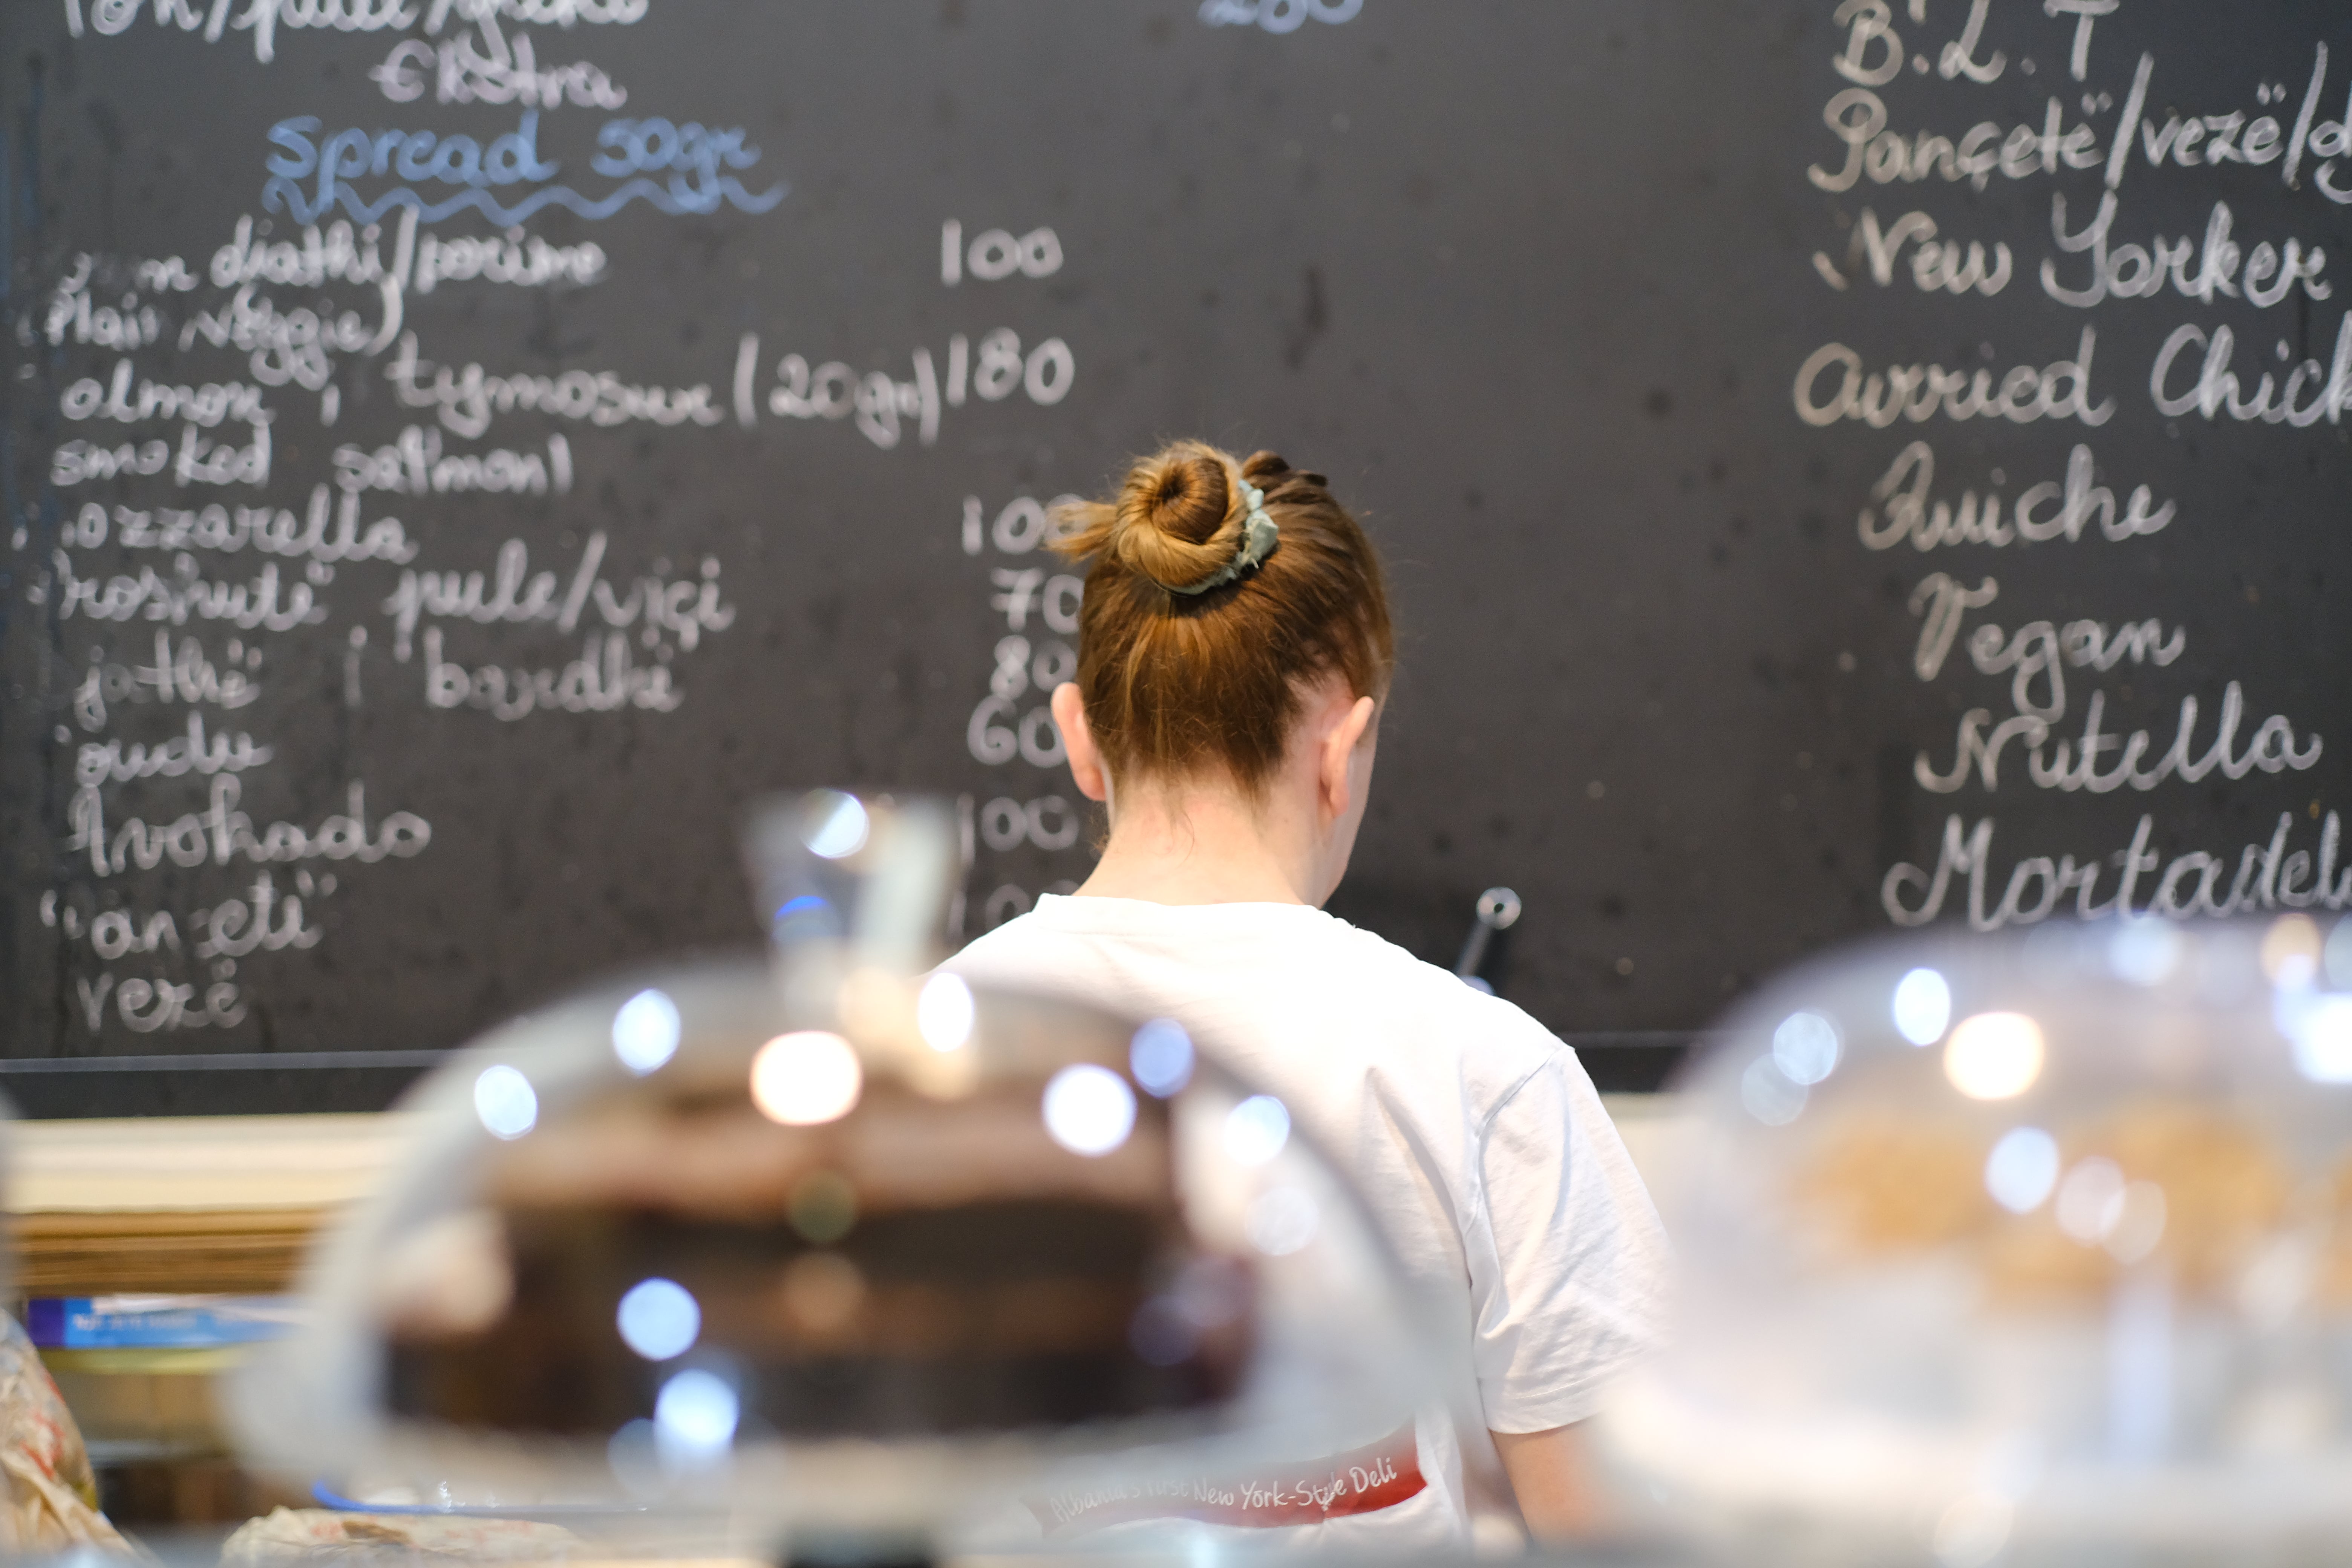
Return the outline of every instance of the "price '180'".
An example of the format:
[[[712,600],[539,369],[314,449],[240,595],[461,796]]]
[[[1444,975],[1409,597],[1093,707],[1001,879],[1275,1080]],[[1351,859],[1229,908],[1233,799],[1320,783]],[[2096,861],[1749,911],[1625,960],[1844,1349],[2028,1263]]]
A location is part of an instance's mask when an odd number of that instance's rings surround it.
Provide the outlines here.
[[[1056,405],[1069,395],[1076,379],[1076,358],[1065,340],[1053,336],[1024,351],[1018,332],[1001,327],[981,337],[976,348],[965,334],[954,334],[947,343],[944,372],[928,346],[911,351],[912,379],[900,381],[886,371],[859,372],[842,361],[814,365],[802,353],[786,354],[776,366],[776,384],[762,401],[754,396],[752,380],[759,355],[759,337],[746,333],[738,347],[736,404],[738,422],[750,428],[761,410],[777,417],[834,421],[854,419],[856,428],[877,446],[887,449],[898,447],[911,421],[920,446],[935,445],[944,410],[964,407],[971,399],[996,404],[1021,395],[1036,406]]]

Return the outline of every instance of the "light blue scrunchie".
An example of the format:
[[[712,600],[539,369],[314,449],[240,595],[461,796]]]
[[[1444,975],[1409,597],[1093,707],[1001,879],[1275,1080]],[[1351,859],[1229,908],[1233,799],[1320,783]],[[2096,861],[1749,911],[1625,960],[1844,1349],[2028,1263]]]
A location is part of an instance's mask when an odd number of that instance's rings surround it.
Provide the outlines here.
[[[1247,512],[1241,541],[1234,557],[1219,571],[1197,584],[1185,586],[1160,584],[1171,593],[1193,597],[1237,579],[1244,573],[1261,564],[1276,548],[1279,539],[1278,528],[1265,509],[1263,491],[1244,481],[1241,495]]]

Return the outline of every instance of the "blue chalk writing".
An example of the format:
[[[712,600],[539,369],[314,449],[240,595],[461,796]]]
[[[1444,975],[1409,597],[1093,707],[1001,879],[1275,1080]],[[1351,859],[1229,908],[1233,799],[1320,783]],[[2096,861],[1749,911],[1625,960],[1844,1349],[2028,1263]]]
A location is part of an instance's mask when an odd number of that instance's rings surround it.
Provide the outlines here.
[[[1283,34],[1297,31],[1308,19],[1339,26],[1353,19],[1361,12],[1362,0],[1202,0],[1199,14],[1203,24],[1212,26],[1255,25],[1270,33]]]
[[[724,170],[750,168],[761,159],[759,149],[744,145],[744,132],[656,119],[611,121],[600,131],[592,169],[625,182],[602,196],[586,196],[566,185],[541,184],[559,174],[562,164],[538,155],[538,110],[526,110],[517,128],[483,146],[472,137],[418,131],[344,129],[320,140],[320,121],[309,115],[278,121],[267,134],[278,151],[266,158],[262,206],[307,225],[340,205],[356,222],[374,222],[396,206],[415,209],[423,222],[436,222],[470,207],[501,226],[519,224],[550,205],[560,205],[590,219],[604,219],[639,199],[669,215],[710,214],[726,205],[754,214],[772,209],[789,191],[782,183],[755,196]],[[407,181],[368,199],[352,182],[389,176]],[[509,204],[493,195],[494,188],[526,184],[541,185]],[[439,201],[428,200],[414,184],[465,186]]]

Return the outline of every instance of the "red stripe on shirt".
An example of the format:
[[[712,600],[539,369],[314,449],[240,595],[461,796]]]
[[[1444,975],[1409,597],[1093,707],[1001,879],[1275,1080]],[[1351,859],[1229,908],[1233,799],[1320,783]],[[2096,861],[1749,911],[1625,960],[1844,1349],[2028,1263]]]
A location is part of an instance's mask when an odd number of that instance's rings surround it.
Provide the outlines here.
[[[1316,1524],[1334,1519],[1377,1512],[1401,1504],[1423,1491],[1427,1483],[1420,1469],[1414,1427],[1409,1424],[1388,1437],[1349,1452],[1240,1477],[1161,1479],[1129,1484],[1116,1482],[1026,1500],[1047,1536],[1150,1519],[1180,1519],[1242,1528],[1271,1529]]]

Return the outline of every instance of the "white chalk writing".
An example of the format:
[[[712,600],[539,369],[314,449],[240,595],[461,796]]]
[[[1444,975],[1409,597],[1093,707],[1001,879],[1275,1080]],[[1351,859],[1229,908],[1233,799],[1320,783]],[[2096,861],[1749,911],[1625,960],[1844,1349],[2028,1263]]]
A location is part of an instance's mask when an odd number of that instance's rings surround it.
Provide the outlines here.
[[[68,851],[87,854],[92,876],[104,879],[131,868],[151,869],[166,863],[180,867],[226,866],[240,857],[254,863],[290,863],[320,858],[373,863],[389,857],[408,858],[422,852],[431,841],[431,825],[411,812],[394,812],[370,829],[362,783],[349,784],[344,811],[327,816],[312,829],[279,820],[257,832],[250,817],[237,807],[243,789],[236,777],[222,773],[213,778],[207,807],[154,826],[135,816],[110,831],[102,793],[95,784],[78,787],[69,805]]]

